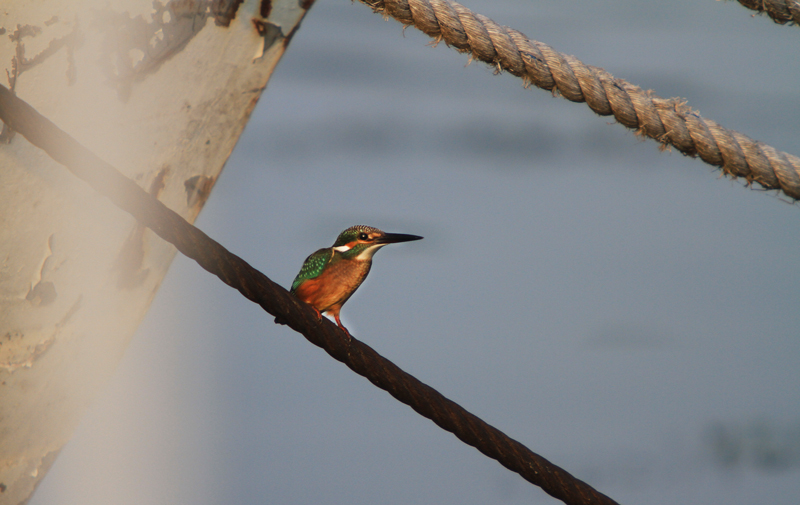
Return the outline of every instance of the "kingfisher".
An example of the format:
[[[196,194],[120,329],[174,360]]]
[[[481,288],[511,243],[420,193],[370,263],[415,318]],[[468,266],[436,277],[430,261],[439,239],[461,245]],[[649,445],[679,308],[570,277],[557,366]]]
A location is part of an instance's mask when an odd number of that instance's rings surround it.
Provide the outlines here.
[[[346,229],[340,233],[333,246],[320,249],[307,257],[292,284],[290,292],[298,298],[312,306],[320,318],[322,313],[327,313],[333,316],[338,326],[350,337],[349,331],[342,324],[339,316],[341,308],[366,278],[370,270],[373,256],[380,248],[388,244],[419,240],[424,237],[414,235],[391,233],[387,233],[373,227],[362,225],[357,225]]]

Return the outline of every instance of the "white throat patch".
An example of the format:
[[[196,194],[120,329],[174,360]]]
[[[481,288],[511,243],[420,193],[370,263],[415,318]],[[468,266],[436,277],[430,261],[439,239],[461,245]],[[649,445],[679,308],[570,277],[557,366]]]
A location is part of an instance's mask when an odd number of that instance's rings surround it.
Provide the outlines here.
[[[370,260],[378,249],[388,244],[373,244],[366,248],[362,251],[355,257],[352,259],[359,260]],[[332,248],[341,253],[345,253],[353,248],[348,244],[343,245]]]
[[[359,254],[354,258],[357,260],[370,260],[375,253],[379,249],[388,244],[376,244],[366,248]]]

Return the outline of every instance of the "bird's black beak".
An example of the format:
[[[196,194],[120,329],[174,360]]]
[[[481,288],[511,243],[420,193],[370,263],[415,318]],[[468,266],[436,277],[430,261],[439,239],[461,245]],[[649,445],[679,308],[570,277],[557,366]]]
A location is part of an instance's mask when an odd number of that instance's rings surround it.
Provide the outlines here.
[[[385,233],[384,235],[376,239],[375,242],[379,244],[387,244],[403,242],[419,240],[423,239],[423,237],[414,235],[405,234],[389,233]]]

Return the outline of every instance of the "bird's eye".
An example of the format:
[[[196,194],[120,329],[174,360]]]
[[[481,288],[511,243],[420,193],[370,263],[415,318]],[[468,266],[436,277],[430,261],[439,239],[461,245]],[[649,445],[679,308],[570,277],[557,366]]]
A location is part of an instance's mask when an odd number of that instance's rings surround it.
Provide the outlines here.
[[[362,233],[359,234],[358,239],[361,240],[368,240],[368,238],[369,238],[367,234],[362,232]]]

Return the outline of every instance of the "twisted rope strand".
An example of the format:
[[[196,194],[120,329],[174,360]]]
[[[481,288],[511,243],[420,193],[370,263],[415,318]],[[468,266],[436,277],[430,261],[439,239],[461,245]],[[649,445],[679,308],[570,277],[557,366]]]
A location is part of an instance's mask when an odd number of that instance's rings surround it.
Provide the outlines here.
[[[699,157],[708,164],[721,168],[723,173],[735,178],[743,178],[749,186],[755,182],[765,189],[781,190],[794,201],[800,199],[800,157],[780,151],[702,117],[681,99],[665,99],[612,75],[603,69],[585,64],[573,56],[560,53],[544,43],[530,40],[519,31],[503,26],[451,0],[359,0],[375,11],[394,18],[406,26],[414,26],[438,42],[443,41],[457,50],[521,78],[526,86],[530,84],[563,96],[572,102],[585,102],[596,113],[603,116],[613,115],[617,122],[659,142],[663,148],[673,146],[685,155]],[[748,0],[752,4],[762,1]]]
[[[796,0],[738,0],[739,3],[746,8],[757,11],[759,14],[766,13],[775,23],[783,25],[789,23],[789,24],[800,25],[800,3]]]
[[[614,501],[504,434],[404,371],[365,344],[345,336],[344,332],[326,318],[318,318],[316,312],[240,258],[227,250],[80,144],[0,84],[0,119],[92,187],[178,249],[182,253],[271,314],[278,317],[312,343],[324,349],[327,353],[439,426],[544,490],[548,494],[571,505],[616,505]]]

